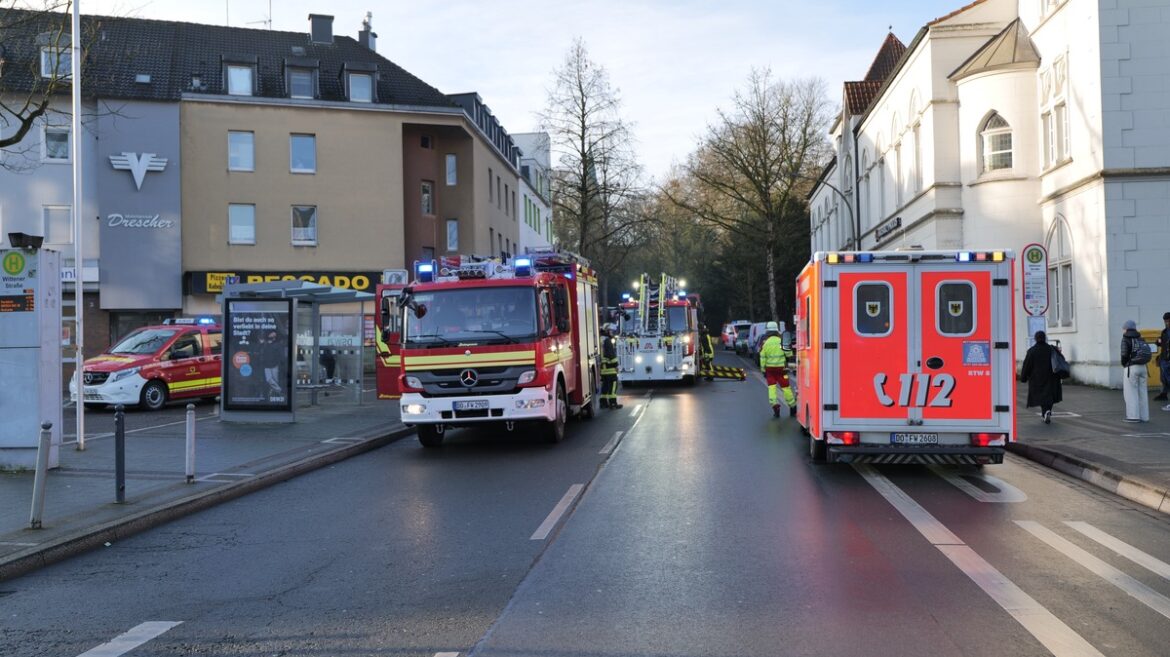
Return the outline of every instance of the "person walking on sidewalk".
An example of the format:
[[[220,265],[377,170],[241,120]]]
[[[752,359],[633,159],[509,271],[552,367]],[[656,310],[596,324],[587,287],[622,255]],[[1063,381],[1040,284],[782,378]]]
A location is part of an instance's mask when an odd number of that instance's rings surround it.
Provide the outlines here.
[[[1165,326],[1162,331],[1158,340],[1159,351],[1157,361],[1159,368],[1161,387],[1160,393],[1154,399],[1160,401],[1167,401],[1170,390],[1170,312],[1165,312],[1162,317]],[[1170,411],[1170,404],[1166,404],[1161,410]]]
[[[1148,422],[1149,417],[1148,377],[1147,364],[1149,360],[1149,348],[1138,331],[1134,320],[1126,320],[1123,325],[1124,331],[1120,347],[1120,361],[1125,370],[1123,381],[1123,392],[1126,408],[1125,422]]]
[[[1018,380],[1028,383],[1027,407],[1039,406],[1043,420],[1047,424],[1051,424],[1052,409],[1055,404],[1062,401],[1062,386],[1060,378],[1053,372],[1052,361],[1053,347],[1047,343],[1045,331],[1036,331],[1035,336],[1035,344],[1027,351]]]

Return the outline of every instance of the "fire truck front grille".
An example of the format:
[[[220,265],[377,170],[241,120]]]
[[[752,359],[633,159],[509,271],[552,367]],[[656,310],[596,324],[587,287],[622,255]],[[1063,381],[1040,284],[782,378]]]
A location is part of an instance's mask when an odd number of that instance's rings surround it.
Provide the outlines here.
[[[423,384],[423,397],[444,397],[470,395],[505,394],[513,392],[516,388],[521,374],[532,369],[529,365],[515,367],[491,367],[447,369],[413,372]]]

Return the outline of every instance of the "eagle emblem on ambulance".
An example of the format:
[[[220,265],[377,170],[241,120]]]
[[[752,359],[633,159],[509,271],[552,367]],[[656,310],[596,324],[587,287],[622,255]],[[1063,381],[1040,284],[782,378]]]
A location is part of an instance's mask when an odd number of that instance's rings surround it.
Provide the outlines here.
[[[867,301],[865,304],[865,310],[867,315],[872,318],[877,318],[881,312],[881,302],[877,301]]]

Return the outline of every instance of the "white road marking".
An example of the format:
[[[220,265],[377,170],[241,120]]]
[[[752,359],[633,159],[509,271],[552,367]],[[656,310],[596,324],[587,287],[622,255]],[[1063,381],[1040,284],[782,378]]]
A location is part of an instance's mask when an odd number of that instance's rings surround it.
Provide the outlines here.
[[[239,479],[255,477],[257,475],[253,473],[220,473],[212,473],[195,479],[198,481],[217,481],[221,482],[225,481],[229,481],[233,479]]]
[[[856,470],[933,545],[1050,651],[1056,657],[1104,657],[1092,645],[997,570],[918,504],[870,465],[853,465]]]
[[[39,543],[27,542],[14,542],[0,541],[0,545],[4,546],[19,547],[30,547],[34,546],[39,545]]]
[[[460,653],[458,652],[439,652],[441,653],[436,653],[434,657],[459,657]]]
[[[545,540],[549,534],[569,507],[584,488],[584,484],[573,484],[535,532],[530,538],[530,540]]]
[[[599,452],[600,454],[607,455],[611,453],[618,443],[623,433],[622,431],[617,431],[614,435]]]
[[[1065,524],[1112,550],[1118,554],[1146,568],[1152,572],[1170,581],[1170,565],[1116,538],[1085,522],[1077,521],[1065,521]]]
[[[642,409],[644,404],[638,404],[632,409],[630,413],[630,417],[636,417]]]
[[[79,657],[118,657],[153,639],[180,624],[182,621],[175,622],[167,621],[152,621],[140,624],[109,642],[96,647],[78,656]]]
[[[993,503],[1018,503],[1028,500],[1027,495],[1022,491],[991,475],[981,473],[962,475],[939,466],[931,465],[930,470],[950,483],[980,502]],[[971,478],[982,480],[1000,492],[989,492],[969,482]]]
[[[1035,521],[1022,521],[1016,520],[1017,524],[1050,546],[1165,617],[1170,619],[1170,598],[1163,596],[1144,584],[1088,552]]]

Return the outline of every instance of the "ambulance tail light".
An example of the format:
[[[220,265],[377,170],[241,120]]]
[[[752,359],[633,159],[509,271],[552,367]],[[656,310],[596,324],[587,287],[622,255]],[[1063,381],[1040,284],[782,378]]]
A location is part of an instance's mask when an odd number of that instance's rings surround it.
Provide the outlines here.
[[[970,436],[970,444],[975,447],[983,447],[1004,446],[1006,443],[1006,434],[1000,433],[972,433]]]
[[[859,444],[860,440],[860,432],[852,431],[847,431],[843,432],[827,432],[826,435],[828,443],[833,444],[851,446]]]

